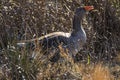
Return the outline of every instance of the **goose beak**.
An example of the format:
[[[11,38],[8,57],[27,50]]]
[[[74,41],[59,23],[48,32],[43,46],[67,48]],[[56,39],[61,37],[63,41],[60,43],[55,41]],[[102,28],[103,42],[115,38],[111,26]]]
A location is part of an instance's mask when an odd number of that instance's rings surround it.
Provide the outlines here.
[[[94,6],[84,6],[84,9],[87,11],[93,10],[94,8]]]

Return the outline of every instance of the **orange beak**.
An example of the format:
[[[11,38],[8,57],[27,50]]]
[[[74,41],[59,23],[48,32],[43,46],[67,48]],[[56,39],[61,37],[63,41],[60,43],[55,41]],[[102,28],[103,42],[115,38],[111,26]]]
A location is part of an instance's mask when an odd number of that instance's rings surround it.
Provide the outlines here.
[[[88,11],[95,9],[94,8],[94,6],[84,6],[85,10]]]

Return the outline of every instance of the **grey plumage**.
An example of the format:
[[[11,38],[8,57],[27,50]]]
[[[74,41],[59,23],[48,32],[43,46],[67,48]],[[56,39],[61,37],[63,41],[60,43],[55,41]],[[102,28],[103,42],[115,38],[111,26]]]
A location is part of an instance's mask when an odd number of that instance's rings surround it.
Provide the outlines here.
[[[49,48],[53,47],[53,51],[55,47],[56,48],[59,50],[54,51],[53,55],[54,54],[55,54],[51,60],[52,61],[54,62],[58,60],[60,56],[59,53],[60,52],[58,47],[61,43],[62,44],[62,48],[64,49],[68,49],[69,56],[74,57],[79,50],[80,52],[80,50],[86,41],[86,34],[81,24],[81,22],[86,12],[85,8],[81,7],[83,8],[77,8],[75,12],[75,14],[73,20],[73,31],[70,33],[58,32],[54,32],[49,34],[36,39],[28,40],[24,41],[20,43],[17,43],[17,45],[22,46],[27,44],[28,43],[32,43],[36,40],[38,40],[41,45],[42,43],[42,47],[45,51],[48,47]],[[48,52],[49,54],[49,51]]]

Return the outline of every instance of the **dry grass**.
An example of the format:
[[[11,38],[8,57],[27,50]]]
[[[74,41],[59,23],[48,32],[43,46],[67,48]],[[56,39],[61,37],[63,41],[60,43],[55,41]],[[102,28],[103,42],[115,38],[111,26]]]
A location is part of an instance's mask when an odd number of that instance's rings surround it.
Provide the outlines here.
[[[44,69],[45,71],[39,73],[37,77],[38,79],[39,80],[50,79],[57,80],[55,79],[62,80],[60,79],[64,80],[68,79],[69,80],[75,79],[76,80],[114,80],[114,76],[111,74],[110,70],[107,66],[103,66],[101,63],[97,64],[86,65],[81,63],[82,64],[77,64],[75,63],[71,65],[73,66],[69,66],[65,64],[61,64],[57,63],[59,64],[53,64],[55,65],[49,64],[50,65],[46,68],[48,69]]]
[[[114,78],[112,74],[111,76],[110,69],[106,66],[104,66],[100,63],[95,65],[94,66],[93,68],[93,64],[91,68],[88,69],[90,69],[87,73],[83,75],[83,80],[114,80]]]
[[[36,73],[37,75],[38,80],[57,80],[55,79],[63,80],[67,80],[65,79],[71,80],[75,79],[76,80],[112,80],[114,79],[113,75],[115,76],[115,80],[120,80],[120,57],[119,52],[116,58],[114,58],[116,55],[116,50],[120,49],[120,36],[119,32],[120,28],[120,14],[119,16],[120,10],[119,5],[120,1],[118,0],[86,0],[82,2],[80,1],[82,0],[21,0],[23,1],[17,0],[1,0],[0,3],[0,37],[0,67],[4,68],[3,67],[3,64],[5,69],[4,71],[3,68],[0,72],[0,79],[3,80],[7,80],[5,79],[12,80],[20,80],[24,79],[29,80],[36,80]],[[19,50],[8,48],[8,46],[12,46],[16,47],[16,42],[20,41],[21,40],[27,40],[47,34],[51,32],[58,31],[64,31],[66,32],[71,31],[71,27],[72,23],[73,13],[76,8],[82,5],[83,4],[88,5],[92,5],[96,8],[96,12],[90,12],[89,17],[86,18],[88,22],[85,27],[85,30],[87,33],[88,40],[84,50],[85,54],[90,53],[92,58],[89,60],[91,60],[91,64],[81,63],[74,63],[74,61],[68,56],[67,51],[66,49],[65,53],[61,48],[61,58],[57,63],[53,63],[49,62],[47,58],[43,60],[39,59],[43,56],[39,46],[36,46],[36,47],[34,51],[35,55],[36,55],[34,60],[33,58],[30,62],[29,59],[29,55],[30,57],[33,53],[32,49],[31,51],[25,49],[21,51]],[[94,62],[98,62],[97,61],[109,62],[113,64],[112,68],[100,63],[96,64],[94,64]],[[111,62],[113,57],[115,61]],[[38,41],[35,41],[36,45]],[[82,57],[87,57],[83,55],[82,55]],[[24,76],[26,78],[24,78],[20,76]],[[51,54],[50,57],[52,56]],[[93,64],[92,63],[93,60]]]
[[[51,80],[51,79],[56,80],[56,79],[61,80],[61,79],[63,80],[67,80],[65,79],[70,80],[74,79],[77,80],[114,80],[114,76],[111,74],[110,69],[109,67],[102,64],[103,63],[94,64],[90,64],[78,63],[74,63],[73,59],[67,55],[67,49],[66,52],[60,47],[62,46],[59,46],[61,53],[61,57],[63,58],[56,63],[49,63],[48,62],[47,67],[43,67],[42,72],[41,70],[37,77],[38,80],[50,79]]]

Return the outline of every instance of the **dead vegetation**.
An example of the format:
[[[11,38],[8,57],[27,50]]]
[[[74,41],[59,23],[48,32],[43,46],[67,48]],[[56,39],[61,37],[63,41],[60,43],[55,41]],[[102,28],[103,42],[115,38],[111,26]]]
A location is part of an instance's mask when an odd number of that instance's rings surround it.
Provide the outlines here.
[[[74,80],[72,79],[79,80],[119,80],[120,78],[120,23],[120,1],[118,0],[19,0],[1,0],[0,3],[0,68],[0,79],[3,80],[19,80],[23,79],[30,80],[34,80],[38,79],[39,80],[46,79],[50,80],[52,79],[65,80],[69,79]],[[83,50],[79,51],[81,52],[76,55],[76,63],[70,58],[69,58],[67,54],[67,49],[65,52],[61,48],[61,59],[56,63],[52,63],[48,60],[40,60],[40,56],[41,57],[43,53],[40,49],[38,45],[35,50],[36,55],[37,54],[35,59],[29,59],[32,54],[32,50],[29,50],[26,48],[20,50],[15,48],[16,46],[16,42],[18,42],[21,40],[28,40],[33,38],[37,38],[48,33],[56,31],[71,31],[72,21],[75,9],[80,6],[84,6],[82,5],[92,5],[95,7],[95,11],[90,13],[86,16],[86,20],[83,20],[83,25],[87,34],[87,42]],[[90,60],[89,64],[86,63]]]

